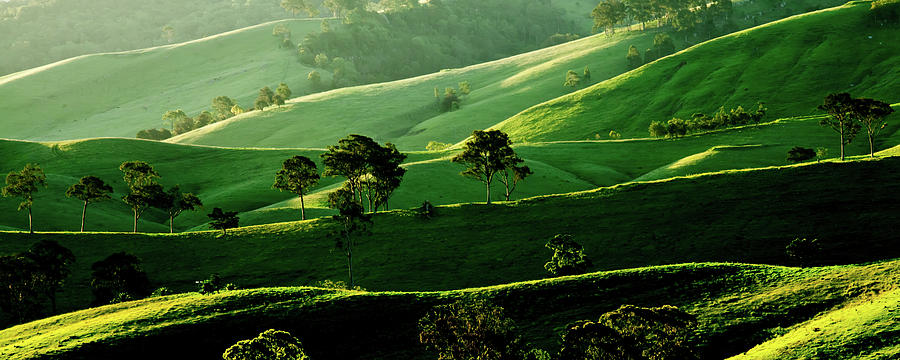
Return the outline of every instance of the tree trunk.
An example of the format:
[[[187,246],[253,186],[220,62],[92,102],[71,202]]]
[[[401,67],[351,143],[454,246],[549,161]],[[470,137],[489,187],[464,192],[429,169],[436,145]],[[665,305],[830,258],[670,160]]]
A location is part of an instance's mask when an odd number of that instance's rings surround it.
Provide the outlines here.
[[[301,190],[301,194],[299,195],[301,203],[301,220],[306,220],[305,211],[304,199]]]
[[[874,158],[874,148],[873,137],[874,136],[870,135],[868,136],[869,140],[870,150],[870,157],[873,158]]]
[[[32,213],[30,205],[28,208],[29,230],[29,231],[32,235],[34,233],[33,228],[32,217]]]
[[[346,238],[348,251],[347,250],[348,265],[349,287],[349,289],[353,289],[354,285],[352,267],[352,246],[351,244],[349,234]]]
[[[83,207],[83,211],[81,221],[81,225],[80,232],[84,232],[85,219],[87,204],[88,206],[88,201],[84,201]]]
[[[137,226],[138,214],[137,210],[134,210],[134,218],[133,229],[133,233],[136,233],[137,231]]]
[[[170,215],[170,234],[174,233],[174,216]]]
[[[845,157],[844,148],[845,143],[844,140],[844,125],[843,121],[839,121],[840,131],[839,129],[840,137],[840,160],[843,161]]]
[[[491,193],[490,180],[486,182],[486,193],[487,197],[486,200],[486,204],[491,204]]]

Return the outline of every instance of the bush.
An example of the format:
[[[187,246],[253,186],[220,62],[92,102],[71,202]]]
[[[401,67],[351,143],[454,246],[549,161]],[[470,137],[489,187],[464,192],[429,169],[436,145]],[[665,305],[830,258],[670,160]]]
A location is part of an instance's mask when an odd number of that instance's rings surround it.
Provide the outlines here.
[[[559,234],[550,239],[545,246],[554,252],[550,260],[543,267],[554,276],[574,275],[585,273],[592,265],[590,259],[584,254],[582,246],[573,240],[571,235],[563,234]]]
[[[481,300],[461,300],[450,304],[437,306],[418,321],[419,333],[419,341],[430,351],[438,352],[438,359],[453,360],[490,359],[522,359],[525,354],[525,348],[521,339],[517,334],[514,322],[506,317],[502,308]]]
[[[817,156],[817,152],[812,149],[797,146],[789,150],[787,154],[787,160],[792,162],[797,163],[812,159]]]
[[[438,142],[434,141],[430,141],[426,146],[426,150],[431,151],[440,151],[445,150],[451,147],[453,145],[451,144]]]
[[[787,256],[797,261],[798,264],[802,267],[810,265],[819,254],[821,251],[821,247],[817,239],[808,240],[807,238],[795,238],[784,248]]]
[[[359,286],[354,286],[353,288],[349,288],[346,282],[342,281],[336,281],[328,279],[326,280],[322,280],[315,283],[310,286],[328,289],[343,290],[366,291],[367,290]]]
[[[299,340],[287,332],[270,329],[260,334],[255,338],[240,341],[230,347],[223,353],[222,358],[225,360],[257,360],[261,359],[272,360],[309,360],[309,358],[305,353]]]
[[[142,139],[157,140],[164,140],[172,137],[173,135],[171,131],[167,129],[161,128],[157,128],[155,129],[148,129],[139,131],[136,135],[136,138]]]
[[[165,296],[173,294],[173,293],[169,288],[165,287],[161,287],[156,289],[151,293],[150,297],[158,297]]]

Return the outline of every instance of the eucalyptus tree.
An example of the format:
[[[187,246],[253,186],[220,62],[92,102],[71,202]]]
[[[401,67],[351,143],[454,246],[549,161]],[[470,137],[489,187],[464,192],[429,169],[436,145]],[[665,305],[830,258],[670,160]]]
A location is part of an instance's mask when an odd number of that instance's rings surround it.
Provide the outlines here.
[[[19,197],[23,199],[18,206],[18,211],[26,209],[28,214],[29,232],[33,234],[33,225],[32,208],[34,200],[34,193],[38,191],[40,187],[47,187],[46,177],[39,165],[30,163],[25,165],[21,171],[13,171],[9,173],[6,178],[6,186],[0,191],[4,197]]]
[[[66,192],[66,197],[75,198],[83,202],[83,208],[80,230],[83,233],[85,225],[86,210],[89,203],[111,199],[109,194],[113,191],[112,187],[107,184],[101,179],[95,176],[85,176],[80,179],[78,183],[71,185]]]
[[[304,198],[304,194],[312,187],[316,185],[321,177],[318,172],[316,164],[307,157],[298,155],[288,159],[283,162],[282,167],[276,174],[275,181],[273,187],[281,191],[287,191],[295,194],[299,196],[301,205],[301,220],[306,220]]]

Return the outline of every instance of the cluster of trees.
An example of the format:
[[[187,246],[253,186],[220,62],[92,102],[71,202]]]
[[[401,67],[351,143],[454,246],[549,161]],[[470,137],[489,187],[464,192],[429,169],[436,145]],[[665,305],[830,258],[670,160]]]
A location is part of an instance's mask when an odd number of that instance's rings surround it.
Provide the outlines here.
[[[159,0],[151,2],[135,0],[14,0],[0,2],[0,33],[4,34],[0,39],[0,48],[3,53],[3,60],[0,64],[0,76],[17,71],[80,55],[103,52],[130,50],[190,40],[286,17],[284,12],[276,1],[197,0],[193,1]]]
[[[833,93],[826,96],[822,105],[817,106],[819,110],[826,112],[828,116],[821,121],[821,125],[828,127],[835,131],[840,136],[840,159],[845,160],[845,146],[853,141],[861,130],[865,130],[869,142],[870,156],[874,158],[875,146],[875,138],[886,125],[886,117],[895,111],[888,103],[868,98],[854,98],[848,93]]]
[[[537,48],[555,34],[576,32],[578,25],[564,17],[565,13],[548,1],[514,0],[470,0],[417,2],[394,0],[366,6],[366,1],[347,1],[340,14],[344,17],[344,25],[335,29],[326,28],[321,31],[307,35],[298,45],[301,60],[304,64],[330,70],[334,73],[333,82],[337,87],[407,78],[447,68],[453,68],[497,59]],[[409,54],[416,54],[415,60],[410,58]]]
[[[0,311],[5,312],[7,319],[2,323],[20,323],[37,318],[44,314],[45,301],[49,301],[52,315],[56,313],[56,295],[60,290],[65,280],[71,273],[71,265],[76,259],[72,252],[55,241],[44,240],[34,244],[25,252],[0,257]]]
[[[562,360],[611,359],[697,359],[690,339],[697,322],[696,317],[670,305],[652,308],[623,305],[618,309],[605,313],[597,320],[583,320],[568,324],[560,333],[560,348],[553,358]],[[511,359],[548,360],[552,357],[548,352],[534,347],[523,340],[515,323],[505,315],[503,308],[479,299],[472,299],[436,306],[419,321],[419,340],[428,350],[437,354],[438,359],[455,360],[484,359]]]
[[[446,87],[442,97],[437,87],[434,88],[434,93],[435,103],[439,111],[443,113],[459,109],[462,99],[470,94],[471,90],[471,84],[467,81],[458,82],[458,86],[455,90],[453,87]]]
[[[645,50],[643,56],[637,47],[633,45],[629,46],[626,56],[626,63],[629,70],[634,69],[642,65],[653,61],[667,55],[674,53],[676,48],[672,39],[667,33],[660,33],[654,36],[653,47]]]
[[[590,12],[594,22],[593,31],[602,30],[612,35],[618,25],[640,23],[643,30],[647,22],[657,20],[660,25],[671,25],[674,30],[685,33],[700,32],[710,38],[731,28],[730,18],[733,8],[732,0],[715,0],[711,1],[701,0],[603,0]]]
[[[136,138],[155,140],[164,140],[176,135],[185,133],[234,116],[246,111],[232,99],[226,96],[218,96],[212,100],[211,111],[205,110],[193,118],[180,109],[167,111],[162,117],[164,124],[170,128],[158,128],[142,130],[136,134]],[[282,105],[291,97],[292,92],[287,84],[281,82],[274,92],[267,86],[259,90],[259,94],[254,103],[254,109],[261,110],[273,105]]]
[[[741,105],[726,112],[724,106],[720,107],[716,113],[712,116],[701,113],[695,113],[691,119],[686,119],[674,118],[666,122],[656,121],[651,122],[648,130],[651,136],[673,138],[684,136],[689,133],[693,133],[709,131],[717,129],[752,124],[758,124],[765,116],[767,109],[761,101],[754,112],[747,112]]]
[[[460,175],[477,180],[486,185],[486,203],[491,204],[491,185],[495,177],[505,186],[505,197],[508,202],[518,183],[533,173],[529,167],[521,164],[525,161],[519,157],[512,148],[508,135],[499,130],[475,130],[461,152],[452,158],[451,162],[463,164],[466,168]]]
[[[580,76],[576,71],[572,70],[568,70],[565,76],[565,80],[563,86],[573,88],[577,88],[583,85],[589,85],[591,82],[591,73],[589,67],[585,66]]]

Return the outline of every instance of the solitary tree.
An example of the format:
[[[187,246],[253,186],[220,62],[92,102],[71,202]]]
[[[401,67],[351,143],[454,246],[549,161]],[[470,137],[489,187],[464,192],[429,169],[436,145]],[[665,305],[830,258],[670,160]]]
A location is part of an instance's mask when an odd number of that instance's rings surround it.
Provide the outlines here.
[[[787,160],[792,162],[797,163],[812,159],[816,157],[816,151],[812,149],[797,146],[788,151]]]
[[[853,121],[853,117],[854,101],[848,93],[834,93],[826,96],[823,104],[818,106],[818,109],[827,112],[828,116],[821,120],[820,124],[829,127],[835,131],[840,135],[840,159],[844,161],[845,155],[844,147],[854,139],[860,128],[859,124]]]
[[[509,202],[511,194],[516,188],[518,183],[533,173],[529,167],[525,165],[520,165],[524,160],[518,157],[516,154],[512,153],[504,159],[504,168],[500,171],[500,175],[499,179],[505,188],[505,200]]]
[[[185,193],[181,192],[180,187],[177,185],[166,191],[160,205],[161,208],[167,212],[170,221],[170,233],[174,233],[174,219],[185,211],[194,211],[203,206],[201,199],[192,193]]]
[[[148,163],[141,161],[128,161],[121,164],[119,168],[124,174],[123,178],[125,182],[129,187],[130,192],[122,198],[124,202],[130,206],[133,211],[134,219],[134,223],[133,232],[137,233],[137,223],[139,218],[148,207],[161,205],[165,195],[162,187],[155,182],[159,175]]]
[[[485,184],[487,205],[491,203],[491,184],[497,172],[503,171],[507,166],[506,159],[515,154],[507,135],[499,130],[475,130],[470,139],[466,143],[463,151],[453,158],[452,162],[463,164],[466,168],[461,175],[478,180]]]
[[[41,283],[40,290],[50,301],[53,315],[57,312],[57,300],[56,295],[60,290],[63,285],[66,278],[70,275],[71,271],[70,266],[77,259],[70,249],[61,246],[58,242],[51,240],[43,240],[31,246],[32,247],[24,254],[34,261],[41,276]]]
[[[269,329],[260,334],[254,338],[240,341],[228,348],[222,355],[223,360],[309,360],[303,349],[300,341],[289,333],[284,331]]]
[[[628,49],[627,53],[626,58],[627,65],[629,70],[639,68],[642,64],[642,60],[640,52],[635,45],[631,45]]]
[[[572,239],[572,235],[562,234],[558,234],[549,240],[545,246],[554,252],[550,260],[543,267],[554,276],[560,276],[582,274],[586,272],[592,265],[591,260],[584,254],[583,247]]]
[[[524,359],[525,347],[513,321],[504,315],[504,309],[482,300],[461,300],[450,304],[436,306],[418,321],[419,341],[430,351],[436,352],[440,360],[459,360],[482,359],[513,360]]]
[[[114,190],[102,180],[94,176],[85,176],[80,179],[78,183],[71,185],[66,192],[67,197],[73,197],[83,202],[83,211],[81,219],[81,224],[80,231],[84,232],[86,209],[89,203],[110,199],[109,193]]]
[[[579,86],[581,82],[581,78],[579,76],[575,71],[571,70],[569,70],[566,75],[565,79],[564,86],[568,87],[572,87],[574,88]]]
[[[141,260],[133,254],[120,252],[113,254],[102,260],[92,264],[91,288],[95,298],[94,305],[100,305],[143,298],[150,294],[150,282],[141,265]]]
[[[885,119],[889,115],[894,112],[893,108],[887,103],[877,100],[866,98],[854,99],[853,110],[854,116],[866,131],[868,137],[870,148],[870,156],[874,158],[874,138],[886,125]]]
[[[301,220],[306,220],[304,198],[304,193],[308,191],[310,187],[314,186],[318,183],[320,176],[317,171],[316,164],[310,159],[304,156],[299,155],[288,159],[283,162],[282,169],[276,173],[275,180],[273,187],[281,191],[287,191],[295,194],[300,197],[301,207]]]
[[[363,207],[356,199],[350,189],[345,187],[329,194],[329,202],[331,207],[337,209],[339,213],[331,218],[339,224],[339,228],[333,235],[336,241],[334,246],[338,249],[341,250],[347,259],[348,268],[349,288],[354,289],[353,266],[353,255],[359,236],[369,234],[369,228],[372,224],[371,215],[365,215]]]
[[[227,229],[232,228],[238,227],[239,223],[239,217],[237,216],[237,212],[225,212],[219,208],[214,208],[212,212],[207,215],[211,220],[210,225],[213,229],[222,230],[223,232],[223,236],[227,235]]]
[[[42,169],[37,164],[26,164],[23,170],[16,172],[14,171],[7,174],[6,181],[6,186],[0,191],[4,197],[19,197],[23,199],[18,206],[18,210],[27,209],[29,224],[29,232],[33,234],[32,208],[33,204],[33,194],[39,190],[39,186],[47,187],[46,177]]]

